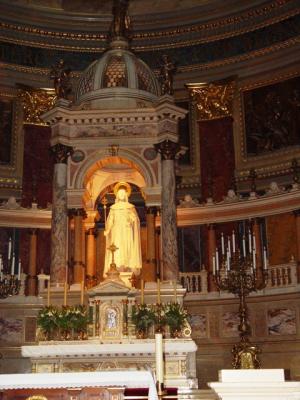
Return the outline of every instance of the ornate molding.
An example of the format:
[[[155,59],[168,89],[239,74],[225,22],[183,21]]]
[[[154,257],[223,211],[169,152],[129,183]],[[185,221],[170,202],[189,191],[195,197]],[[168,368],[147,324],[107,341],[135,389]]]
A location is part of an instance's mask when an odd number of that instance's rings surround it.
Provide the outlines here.
[[[198,120],[211,120],[231,116],[233,112],[233,100],[236,84],[232,79],[224,81],[216,82],[212,82],[205,84],[187,84],[186,86],[190,93],[192,100],[196,102],[197,107],[198,111]]]
[[[37,89],[33,88],[21,89],[20,97],[22,101],[23,109],[24,113],[24,117],[23,124],[44,125],[48,125],[40,119],[40,116],[51,109],[54,106],[56,98],[54,91],[50,90]]]
[[[69,156],[72,155],[73,151],[73,147],[69,146],[59,143],[58,143],[50,147],[51,154],[53,155],[55,164],[59,163],[63,163],[66,164]]]

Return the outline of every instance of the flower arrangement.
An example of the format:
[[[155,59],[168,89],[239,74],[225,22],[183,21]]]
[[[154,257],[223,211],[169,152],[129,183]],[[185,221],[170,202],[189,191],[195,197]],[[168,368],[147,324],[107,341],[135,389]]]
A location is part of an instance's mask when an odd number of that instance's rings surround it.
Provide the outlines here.
[[[152,325],[154,325],[156,319],[156,315],[153,307],[149,306],[145,304],[139,304],[134,306],[133,305],[131,319],[133,323],[134,324],[138,335],[142,337],[143,337],[148,334],[147,333],[149,329]]]
[[[88,321],[88,316],[86,306],[78,305],[80,306],[63,306],[61,309],[53,306],[45,307],[39,312],[37,320],[38,327],[39,327],[47,339],[51,339],[55,338],[64,340],[81,338],[86,333]]]
[[[177,303],[170,303],[165,306],[165,311],[164,316],[166,324],[167,325],[169,326],[170,332],[172,337],[174,337],[178,336],[185,325],[188,316],[187,312],[180,304],[176,302]]]

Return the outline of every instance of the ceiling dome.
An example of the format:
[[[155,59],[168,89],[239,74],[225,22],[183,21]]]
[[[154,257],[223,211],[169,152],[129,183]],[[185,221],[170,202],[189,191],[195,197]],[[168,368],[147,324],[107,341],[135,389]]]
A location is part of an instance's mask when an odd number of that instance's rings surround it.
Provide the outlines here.
[[[111,49],[105,52],[103,56],[98,60],[94,61],[83,73],[78,84],[75,96],[77,105],[89,104],[91,108],[120,108],[143,107],[152,105],[160,94],[160,87],[157,79],[154,73],[145,63],[126,48],[127,41],[115,41],[111,43]]]

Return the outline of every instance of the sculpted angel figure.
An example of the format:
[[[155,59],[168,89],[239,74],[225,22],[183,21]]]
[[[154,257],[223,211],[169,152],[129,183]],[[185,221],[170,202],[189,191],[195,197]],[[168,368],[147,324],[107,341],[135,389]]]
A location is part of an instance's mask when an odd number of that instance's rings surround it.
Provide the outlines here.
[[[117,267],[120,271],[129,270],[138,273],[142,266],[141,246],[140,235],[140,221],[134,205],[128,202],[128,198],[131,190],[130,185],[126,182],[120,182],[115,187],[114,192],[116,197],[115,202],[110,208],[110,211],[106,223],[104,234],[106,238],[106,247],[104,273],[104,276],[109,269],[112,261],[112,253],[108,249],[113,243],[117,248],[114,255],[114,260]]]

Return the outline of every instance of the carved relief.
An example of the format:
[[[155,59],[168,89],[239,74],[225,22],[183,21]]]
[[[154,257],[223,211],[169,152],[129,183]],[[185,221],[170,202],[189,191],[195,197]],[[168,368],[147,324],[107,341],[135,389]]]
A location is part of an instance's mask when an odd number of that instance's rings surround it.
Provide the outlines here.
[[[48,125],[39,118],[42,114],[50,110],[54,105],[56,97],[54,91],[46,90],[31,88],[26,88],[21,91],[21,97],[24,113],[24,124],[43,125]]]
[[[197,100],[196,101],[198,112],[198,120],[209,120],[221,118],[232,115],[233,99],[234,92],[235,88],[235,81],[227,81],[221,82],[213,82],[206,84],[193,84],[187,85],[188,89],[190,90],[190,94],[193,100]]]

